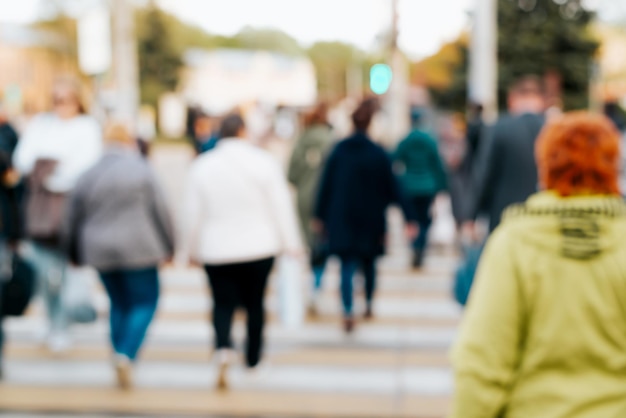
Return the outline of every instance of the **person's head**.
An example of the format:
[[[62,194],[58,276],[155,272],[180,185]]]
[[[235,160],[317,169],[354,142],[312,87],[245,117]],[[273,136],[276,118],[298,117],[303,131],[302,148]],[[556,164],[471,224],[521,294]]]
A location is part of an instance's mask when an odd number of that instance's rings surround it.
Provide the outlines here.
[[[472,102],[468,107],[468,115],[470,119],[473,119],[482,118],[482,116],[484,111],[484,107],[481,103]]]
[[[212,135],[213,131],[213,121],[208,115],[202,114],[196,118],[194,126],[194,134],[195,138],[200,139],[207,139]]]
[[[542,80],[535,76],[527,76],[519,79],[512,84],[508,92],[508,106],[510,113],[514,114],[535,113],[542,113],[545,109],[545,99],[544,86]]]
[[[53,90],[52,103],[54,112],[60,119],[70,119],[86,112],[82,99],[80,83],[75,79],[67,77],[56,80]]]
[[[545,127],[538,140],[536,148],[536,156],[541,183],[544,189],[554,191],[563,196],[602,194],[603,195],[620,195],[618,180],[620,156],[620,139],[617,131],[610,121],[604,116],[592,114],[588,112],[572,112],[555,119]]]
[[[115,121],[111,121],[106,126],[104,130],[104,139],[106,144],[111,147],[120,148],[124,148],[132,150],[138,150],[138,144],[136,138],[133,137],[127,126],[122,123]]]
[[[222,122],[220,130],[220,138],[238,138],[243,139],[247,136],[245,123],[242,117],[239,113],[234,113],[226,116]]]
[[[369,98],[362,101],[352,115],[352,121],[356,130],[362,132],[364,132],[368,130],[375,115],[379,109],[379,101],[375,98]]]
[[[319,102],[312,111],[305,115],[304,119],[304,123],[305,127],[310,127],[316,125],[324,125],[328,124],[328,113],[329,109],[326,102]]]

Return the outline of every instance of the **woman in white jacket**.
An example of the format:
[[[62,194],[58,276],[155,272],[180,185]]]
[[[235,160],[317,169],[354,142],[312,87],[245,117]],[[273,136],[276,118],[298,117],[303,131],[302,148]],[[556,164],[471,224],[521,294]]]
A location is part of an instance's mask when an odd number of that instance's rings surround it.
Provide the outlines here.
[[[232,355],[231,327],[233,315],[237,306],[243,306],[247,312],[247,330],[246,361],[249,368],[255,368],[261,360],[264,322],[264,295],[268,279],[276,256],[285,253],[300,254],[302,249],[294,207],[285,177],[278,163],[266,152],[250,144],[246,139],[245,125],[240,115],[231,115],[224,119],[220,134],[220,141],[215,149],[197,159],[192,166],[187,195],[187,204],[185,216],[187,237],[184,241],[193,260],[204,266],[208,275],[214,301],[213,317],[220,368],[218,388],[227,388],[226,374]]]
[[[99,160],[103,149],[101,129],[95,119],[86,114],[84,105],[81,101],[79,83],[72,79],[62,79],[57,82],[53,91],[53,112],[37,115],[29,124],[19,142],[14,155],[14,166],[20,174],[30,179],[29,201],[26,216],[26,235],[33,243],[36,268],[39,274],[50,323],[49,348],[54,351],[60,351],[67,347],[69,342],[65,334],[65,330],[68,323],[68,314],[64,308],[63,297],[66,285],[67,261],[59,242],[62,225],[65,198],[74,188],[79,178]],[[37,200],[35,196],[45,196]]]

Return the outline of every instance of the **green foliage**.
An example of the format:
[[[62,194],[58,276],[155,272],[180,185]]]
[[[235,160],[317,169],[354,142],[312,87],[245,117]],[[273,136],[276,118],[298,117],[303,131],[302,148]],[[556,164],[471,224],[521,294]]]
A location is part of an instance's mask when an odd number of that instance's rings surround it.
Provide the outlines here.
[[[563,100],[566,109],[586,108],[588,104],[588,84],[591,76],[593,57],[599,45],[591,34],[590,25],[594,17],[593,13],[581,7],[579,0],[561,0],[557,3],[553,0],[499,0],[498,20],[499,26],[499,83],[500,103],[505,104],[506,89],[516,78],[529,74],[543,76],[548,72],[553,71],[561,77]],[[526,9],[520,6],[527,5]]]
[[[142,102],[156,107],[161,94],[175,90],[178,84],[180,72],[183,63],[181,51],[177,46],[172,35],[171,17],[153,5],[140,12],[137,27],[138,46],[140,70],[141,96]]]
[[[340,42],[317,42],[308,49],[307,53],[312,62],[315,67],[318,79],[318,90],[321,97],[329,100],[333,100],[345,97],[348,93],[347,78],[349,71],[353,70],[360,71],[364,89],[368,83],[369,75],[369,71],[372,65],[381,61],[377,57],[369,56],[362,51],[352,45]]]

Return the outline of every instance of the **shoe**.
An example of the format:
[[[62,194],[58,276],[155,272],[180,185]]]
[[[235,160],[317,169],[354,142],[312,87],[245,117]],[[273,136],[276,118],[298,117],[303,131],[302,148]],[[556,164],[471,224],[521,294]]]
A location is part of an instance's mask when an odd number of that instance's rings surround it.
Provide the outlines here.
[[[116,356],[114,362],[117,378],[118,387],[123,390],[128,390],[132,389],[133,384],[132,379],[132,364],[130,360],[127,356],[121,354]]]
[[[413,258],[412,265],[414,269],[418,269],[422,267],[424,259],[424,255],[423,251],[419,250],[415,250]]]
[[[319,317],[320,310],[319,307],[320,303],[319,302],[319,296],[316,292],[312,297],[308,307],[308,316],[312,318],[316,318]]]
[[[229,349],[221,349],[217,351],[218,363],[218,372],[216,384],[216,389],[220,391],[225,391],[229,389],[228,372],[231,365],[233,361],[234,353]]]
[[[351,316],[346,316],[344,319],[344,330],[346,334],[352,334],[354,330],[355,326],[355,321],[353,317]]]
[[[364,319],[369,321],[373,320],[374,316],[372,306],[370,305],[368,305],[365,312]]]
[[[67,351],[71,348],[71,342],[68,336],[64,333],[52,333],[48,338],[46,344],[49,351],[54,354],[59,354],[63,353]]]

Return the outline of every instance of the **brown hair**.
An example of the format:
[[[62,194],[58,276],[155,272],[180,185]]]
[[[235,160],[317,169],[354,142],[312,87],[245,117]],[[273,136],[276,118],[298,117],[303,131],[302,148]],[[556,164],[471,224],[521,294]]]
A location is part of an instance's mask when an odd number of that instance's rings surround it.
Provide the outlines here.
[[[606,117],[586,112],[572,112],[558,118],[551,122],[543,131],[538,140],[536,148],[536,154],[541,182],[546,189],[555,191],[562,196],[566,196],[590,194],[599,194],[620,195],[618,180],[620,153],[620,139],[617,131]]]
[[[304,123],[305,127],[310,127],[314,125],[323,125],[328,123],[328,114],[329,108],[327,102],[319,102],[311,112],[307,113],[304,117]]]
[[[361,102],[361,103],[354,112],[352,116],[352,120],[356,130],[359,131],[367,131],[371,123],[374,116],[379,109],[379,102],[377,98],[367,98]]]
[[[510,85],[509,90],[509,94],[530,95],[530,94],[543,96],[545,93],[545,86],[543,81],[537,76],[531,75],[527,75],[516,80]]]

